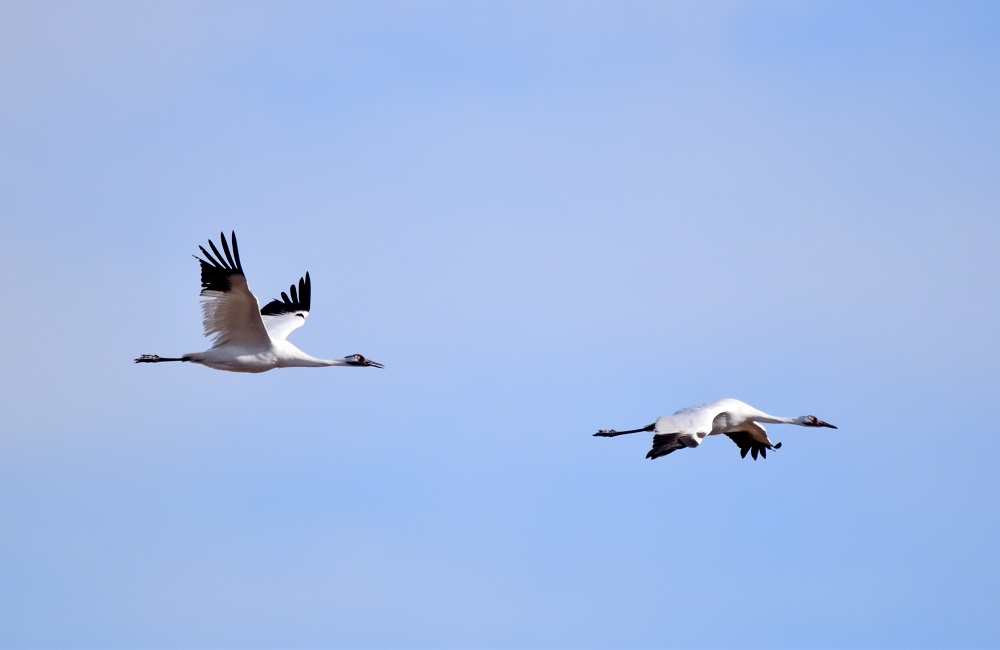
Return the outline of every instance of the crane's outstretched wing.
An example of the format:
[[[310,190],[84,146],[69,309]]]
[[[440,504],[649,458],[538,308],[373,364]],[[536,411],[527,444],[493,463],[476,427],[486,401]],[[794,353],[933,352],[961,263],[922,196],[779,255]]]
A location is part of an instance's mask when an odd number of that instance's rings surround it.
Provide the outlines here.
[[[270,346],[270,341],[259,313],[257,300],[249,290],[240,261],[236,237],[233,231],[231,251],[223,232],[219,234],[225,255],[221,254],[215,244],[210,240],[211,254],[204,247],[198,246],[207,260],[194,256],[200,262],[203,304],[203,323],[205,336],[213,336],[213,347],[230,344],[245,346],[249,348]]]
[[[271,338],[285,340],[290,333],[304,324],[309,312],[311,299],[311,281],[308,271],[304,277],[299,279],[298,292],[294,284],[290,286],[289,295],[284,292],[281,293],[281,300],[275,299],[268,303],[260,312],[263,324]]]
[[[647,453],[646,458],[653,459],[672,453],[674,451],[690,447],[696,447],[701,444],[703,437],[696,434],[684,433],[667,433],[653,435],[653,448]]]
[[[653,438],[653,447],[645,456],[650,459],[654,459],[687,447],[697,447],[713,429],[713,421],[718,412],[714,402],[708,404],[682,409],[671,415],[658,418],[654,424],[656,433]]]
[[[741,457],[745,458],[749,451],[755,461],[759,453],[762,458],[766,458],[766,450],[771,449],[778,449],[782,446],[780,442],[775,444],[770,441],[767,436],[766,431],[763,427],[753,422],[747,422],[741,426],[740,430],[725,433],[735,443],[740,447]]]

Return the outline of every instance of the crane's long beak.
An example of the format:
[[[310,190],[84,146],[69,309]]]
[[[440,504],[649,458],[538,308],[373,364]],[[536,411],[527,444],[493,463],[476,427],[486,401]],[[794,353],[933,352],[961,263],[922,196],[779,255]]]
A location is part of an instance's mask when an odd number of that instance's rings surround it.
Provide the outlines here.
[[[826,422],[819,420],[818,421],[816,426],[823,427],[825,427],[834,429],[838,429],[839,428],[835,426]]]
[[[359,354],[355,355],[350,355],[344,358],[343,360],[347,365],[359,367],[368,367],[385,368],[382,364],[366,358]]]

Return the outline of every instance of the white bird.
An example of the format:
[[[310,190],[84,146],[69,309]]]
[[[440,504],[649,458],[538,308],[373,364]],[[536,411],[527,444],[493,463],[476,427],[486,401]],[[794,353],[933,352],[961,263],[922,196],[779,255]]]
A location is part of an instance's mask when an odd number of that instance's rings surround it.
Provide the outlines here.
[[[195,256],[201,266],[203,323],[205,336],[213,336],[213,347],[203,352],[188,353],[178,358],[167,358],[146,354],[135,359],[135,363],[192,362],[216,369],[237,372],[258,373],[285,367],[370,366],[380,368],[385,367],[358,354],[338,359],[326,360],[313,357],[303,352],[286,340],[290,333],[304,324],[310,308],[311,282],[308,272],[299,280],[297,292],[295,285],[290,286],[290,296],[282,291],[280,300],[274,299],[260,310],[258,301],[250,291],[241,265],[236,237],[233,231],[231,251],[224,234],[220,233],[224,257],[213,242],[208,241],[214,256],[199,245],[207,260]]]
[[[758,423],[774,423],[795,424],[800,426],[838,428],[811,415],[796,417],[782,417],[769,415],[739,400],[728,398],[682,409],[671,415],[658,418],[654,423],[642,428],[624,431],[600,430],[593,436],[610,437],[639,432],[654,432],[652,449],[645,456],[650,459],[661,457],[680,449],[698,447],[707,436],[725,434],[739,446],[742,458],[749,452],[755,460],[759,454],[766,459],[766,450],[781,448],[781,443],[773,443],[768,439],[765,429]]]

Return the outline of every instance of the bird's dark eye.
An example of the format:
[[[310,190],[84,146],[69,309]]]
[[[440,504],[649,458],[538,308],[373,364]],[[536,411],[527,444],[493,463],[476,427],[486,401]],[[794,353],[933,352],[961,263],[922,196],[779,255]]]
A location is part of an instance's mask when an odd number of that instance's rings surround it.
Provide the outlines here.
[[[810,416],[810,421],[815,424],[817,422],[817,418],[814,416]]]

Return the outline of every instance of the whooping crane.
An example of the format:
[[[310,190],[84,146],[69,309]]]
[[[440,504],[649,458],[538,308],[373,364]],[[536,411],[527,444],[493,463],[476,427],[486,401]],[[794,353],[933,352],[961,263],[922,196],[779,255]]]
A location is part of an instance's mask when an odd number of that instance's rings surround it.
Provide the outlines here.
[[[224,257],[210,239],[209,244],[214,256],[199,245],[205,259],[195,256],[201,266],[203,323],[205,336],[213,336],[213,347],[203,352],[188,353],[178,358],[167,358],[146,354],[135,359],[135,363],[192,362],[216,369],[237,372],[258,373],[285,367],[368,366],[379,368],[385,367],[358,354],[330,360],[316,358],[304,353],[286,340],[290,333],[304,324],[310,308],[311,284],[309,273],[299,280],[297,291],[294,284],[290,286],[289,295],[282,291],[280,300],[273,300],[260,309],[256,298],[250,291],[241,265],[235,232],[233,232],[231,251],[224,234],[220,233]]]
[[[705,437],[724,433],[739,446],[742,458],[749,452],[756,461],[758,454],[766,459],[766,450],[781,448],[781,443],[773,443],[768,439],[765,429],[757,423],[776,423],[795,424],[800,426],[838,428],[811,415],[790,418],[769,415],[739,400],[727,398],[720,400],[682,409],[671,415],[658,418],[654,423],[642,428],[624,431],[600,430],[593,436],[610,437],[639,432],[654,432],[652,449],[645,456],[652,460],[686,447],[693,448],[699,446]]]

